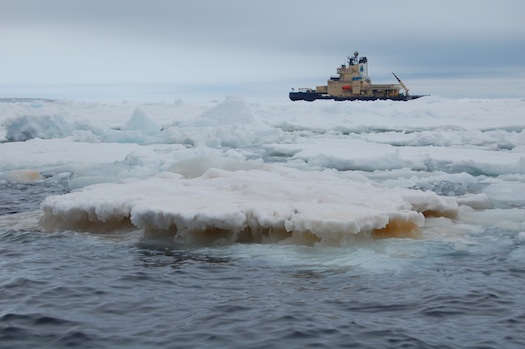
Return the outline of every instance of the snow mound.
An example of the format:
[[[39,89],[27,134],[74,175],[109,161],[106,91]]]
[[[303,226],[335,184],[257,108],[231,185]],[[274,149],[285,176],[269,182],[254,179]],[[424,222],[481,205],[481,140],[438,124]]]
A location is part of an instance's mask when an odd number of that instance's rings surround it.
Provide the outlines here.
[[[134,130],[140,131],[143,135],[154,135],[160,133],[161,127],[156,123],[140,108],[136,108],[131,117],[125,124],[122,129],[127,131]]]
[[[225,98],[224,102],[217,105],[206,111],[202,114],[198,123],[207,124],[211,126],[232,125],[237,125],[258,124],[251,110],[243,98],[230,96]]]

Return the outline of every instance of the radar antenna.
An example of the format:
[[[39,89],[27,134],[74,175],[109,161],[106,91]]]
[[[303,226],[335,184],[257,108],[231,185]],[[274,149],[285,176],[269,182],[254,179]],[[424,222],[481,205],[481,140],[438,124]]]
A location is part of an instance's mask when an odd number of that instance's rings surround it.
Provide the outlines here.
[[[357,51],[355,51],[353,57],[348,57],[348,61],[349,65],[353,65],[358,63],[358,58],[359,52]]]

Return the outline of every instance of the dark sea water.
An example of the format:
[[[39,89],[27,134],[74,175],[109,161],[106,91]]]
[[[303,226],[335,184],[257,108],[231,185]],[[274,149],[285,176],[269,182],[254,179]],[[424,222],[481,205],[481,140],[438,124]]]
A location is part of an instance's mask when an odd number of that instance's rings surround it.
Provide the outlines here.
[[[148,240],[138,231],[119,231],[105,236],[71,231],[48,233],[40,230],[38,204],[45,196],[66,191],[62,185],[43,182],[31,184],[2,184],[0,208],[0,348],[356,348],[525,348],[525,286],[524,243],[514,232],[487,228],[469,235],[472,244],[462,244],[442,238],[392,239],[363,242],[353,247],[331,248],[268,244],[236,244],[228,246],[190,248],[182,249],[164,241]]]

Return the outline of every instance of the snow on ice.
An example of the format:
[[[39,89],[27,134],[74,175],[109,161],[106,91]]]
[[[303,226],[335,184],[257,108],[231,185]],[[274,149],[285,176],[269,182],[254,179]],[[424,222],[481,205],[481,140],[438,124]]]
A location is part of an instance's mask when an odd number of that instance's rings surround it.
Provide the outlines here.
[[[198,177],[185,179],[179,174],[165,172],[138,182],[134,180],[116,184],[102,184],[61,196],[48,197],[42,205],[45,215],[42,224],[51,229],[79,229],[93,231],[130,223],[149,232],[165,232],[185,244],[192,243],[196,236],[202,235],[199,239],[225,239],[229,241],[279,241],[287,239],[303,243],[336,241],[339,245],[349,234],[366,233],[376,235],[417,236],[424,221],[423,213],[454,216],[457,212],[456,202],[449,198],[443,198],[431,192],[389,189],[377,187],[368,182],[355,182],[348,179],[342,179],[329,172],[303,172],[296,170],[269,166],[263,169],[239,170],[235,171],[213,168]]]
[[[357,238],[424,237],[446,221],[449,231],[474,223],[489,224],[496,214],[506,213],[506,223],[518,234],[524,230],[525,184],[525,100],[459,100],[428,97],[408,102],[346,102],[318,101],[311,103],[280,101],[248,101],[228,96],[224,101],[102,104],[65,101],[34,103],[0,103],[1,136],[5,140],[0,145],[0,182],[51,180],[68,178],[71,193],[47,197],[42,204],[42,226],[49,230],[69,229],[102,232],[123,229],[141,229],[146,234],[167,236],[179,243],[283,242],[304,244],[345,245]]]

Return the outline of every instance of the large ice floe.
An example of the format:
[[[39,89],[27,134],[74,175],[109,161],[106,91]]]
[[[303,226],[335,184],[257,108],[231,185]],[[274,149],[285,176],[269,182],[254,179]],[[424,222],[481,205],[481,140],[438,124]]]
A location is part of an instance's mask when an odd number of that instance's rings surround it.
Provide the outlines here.
[[[180,174],[166,171],[142,181],[130,180],[115,184],[101,184],[92,186],[81,191],[47,198],[42,205],[44,212],[42,224],[49,229],[66,229],[96,231],[107,231],[130,225],[143,229],[149,234],[171,236],[179,243],[272,242],[284,241],[309,244],[319,243],[334,245],[344,244],[346,240],[354,241],[356,234],[378,237],[419,237],[419,228],[424,224],[424,214],[455,216],[458,208],[455,200],[438,196],[432,192],[379,187],[367,181],[341,177],[331,171],[319,172],[306,172],[280,167],[254,164],[254,168],[245,170],[226,170],[212,167],[202,175],[194,178],[185,178]]]

